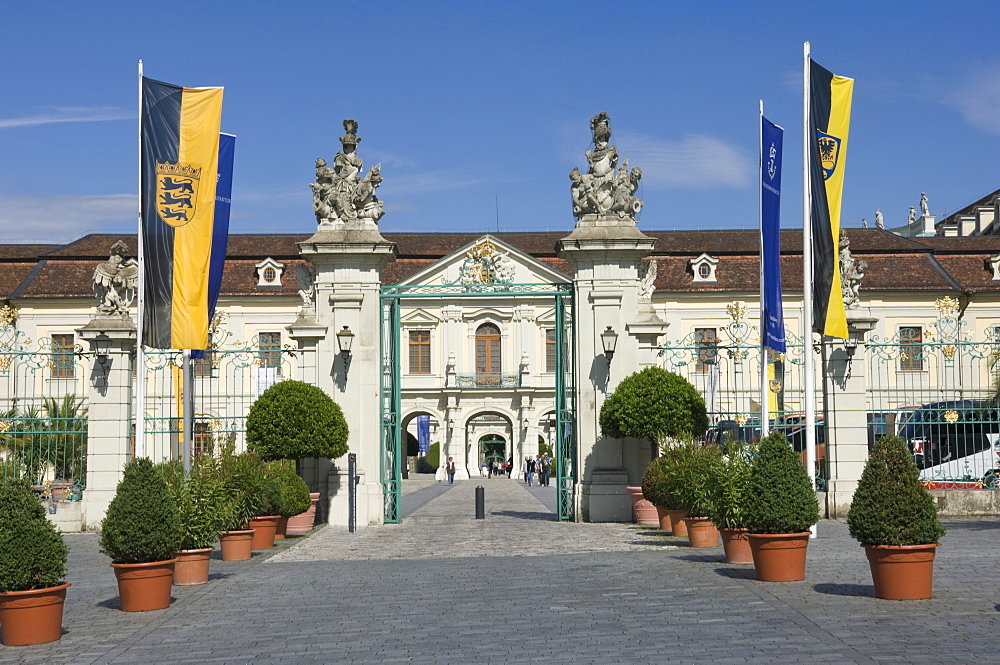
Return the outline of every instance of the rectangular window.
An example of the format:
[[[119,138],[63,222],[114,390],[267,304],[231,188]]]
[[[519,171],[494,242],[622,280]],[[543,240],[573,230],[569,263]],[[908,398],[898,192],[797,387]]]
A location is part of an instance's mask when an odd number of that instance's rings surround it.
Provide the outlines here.
[[[924,368],[922,341],[922,326],[904,326],[899,329],[899,345],[900,349],[899,360],[899,369],[902,371],[922,371]]]
[[[552,373],[556,371],[556,338],[555,329],[545,329],[545,372]]]
[[[718,347],[717,328],[695,328],[694,333],[696,352],[695,372],[706,372],[718,362]]]
[[[193,358],[193,366],[194,376],[199,377],[211,377],[213,368],[212,361],[213,352],[211,348],[211,333],[209,333],[209,342],[208,347],[200,358]]]
[[[413,330],[409,332],[409,373],[414,374],[431,374],[430,363],[431,359],[430,346],[430,330]]]
[[[276,332],[262,332],[258,334],[258,358],[259,366],[263,368],[273,369],[276,375],[281,375],[282,358],[281,357],[281,334]]]
[[[209,422],[203,421],[196,421],[194,424],[192,444],[192,456],[200,456],[209,454],[212,435]]]
[[[55,379],[71,379],[75,377],[74,334],[53,334],[51,338],[52,342],[51,371],[51,377]]]

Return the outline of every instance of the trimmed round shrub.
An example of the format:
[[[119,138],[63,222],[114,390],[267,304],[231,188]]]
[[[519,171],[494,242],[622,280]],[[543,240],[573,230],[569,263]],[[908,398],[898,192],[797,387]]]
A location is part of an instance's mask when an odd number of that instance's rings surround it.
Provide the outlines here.
[[[111,558],[113,563],[146,563],[173,559],[184,537],[179,512],[160,470],[147,458],[136,458],[126,464],[123,477],[111,502],[101,526],[100,550]]]
[[[285,460],[278,460],[268,464],[268,471],[278,485],[278,495],[274,514],[287,518],[292,517],[308,510],[311,505],[308,487],[305,482],[296,472],[292,462]]]
[[[181,523],[182,537],[181,550],[213,547],[218,535],[228,525],[232,502],[221,477],[217,460],[207,456],[197,456],[193,458],[189,478],[184,478],[182,461],[176,460],[163,464],[162,471],[169,490],[177,506]]]
[[[23,591],[52,587],[62,584],[65,577],[68,550],[58,529],[46,518],[45,511],[26,483],[15,481],[0,483],[0,592]]]
[[[937,516],[937,508],[933,498],[920,480],[918,470],[906,443],[901,437],[883,436],[875,443],[853,496],[847,519],[850,534],[862,544],[903,546],[938,543],[945,531]]]
[[[746,493],[748,499],[744,525],[751,533],[772,534],[802,533],[806,531],[819,520],[819,510],[815,493],[805,468],[781,432],[776,431],[761,440],[758,451],[752,462]]]
[[[316,457],[335,459],[347,453],[348,427],[340,407],[320,388],[296,380],[287,380],[276,383],[263,392],[249,409],[246,421],[248,448],[255,451],[266,461],[281,459],[298,459]]]
[[[704,400],[695,387],[681,376],[657,367],[648,367],[623,379],[614,392],[602,404],[599,419],[602,435],[616,438],[629,437],[650,439],[661,451],[670,439],[695,437],[704,433],[708,427],[708,418]]]

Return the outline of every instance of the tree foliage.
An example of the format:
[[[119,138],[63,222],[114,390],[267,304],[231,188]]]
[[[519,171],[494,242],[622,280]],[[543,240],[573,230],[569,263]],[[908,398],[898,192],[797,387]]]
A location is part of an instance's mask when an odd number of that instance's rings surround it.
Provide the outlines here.
[[[680,477],[684,468],[690,465],[697,454],[697,445],[690,442],[683,442],[671,446],[665,449],[660,457],[654,459],[648,466],[644,474],[642,481],[643,496],[658,507],[668,510],[686,510],[680,486]]]
[[[935,502],[920,480],[918,470],[906,443],[901,437],[883,436],[875,443],[854,494],[847,518],[850,534],[861,543],[869,545],[914,545],[938,543],[945,530],[938,518]]]
[[[781,432],[776,431],[761,440],[757,454],[753,460],[746,492],[748,498],[745,525],[751,533],[774,534],[799,533],[806,531],[819,520],[819,511],[815,493],[805,468]]]
[[[602,405],[599,420],[603,435],[617,438],[628,437],[651,439],[661,450],[669,439],[701,435],[708,427],[708,418],[704,400],[695,387],[681,376],[657,367],[648,367],[639,372],[634,373],[624,379]]]
[[[67,548],[58,529],[46,518],[45,511],[25,481],[0,482],[0,592],[33,590],[56,586],[63,582],[66,572]]]
[[[269,474],[278,484],[277,502],[275,508],[275,514],[287,518],[292,517],[308,510],[311,505],[308,487],[305,482],[295,471],[294,463],[288,460],[276,460],[267,464]]]
[[[347,453],[348,427],[341,409],[322,389],[299,381],[287,380],[276,383],[263,392],[251,406],[247,416],[247,432],[248,448],[257,452],[266,461],[278,459],[300,459],[310,457],[338,458]]]
[[[182,542],[183,532],[180,515],[161,471],[147,458],[136,458],[126,464],[123,477],[109,506],[101,527],[100,550],[111,558],[113,563],[146,563],[173,559]]]
[[[230,520],[233,503],[220,475],[218,460],[209,456],[197,456],[193,458],[189,477],[184,478],[182,461],[174,460],[163,465],[162,470],[169,490],[178,508],[182,531],[182,541],[179,549],[198,549],[212,547],[221,531],[225,529]]]
[[[747,494],[753,459],[757,452],[757,443],[737,440],[727,441],[725,453],[722,457],[718,466],[713,469],[715,486],[717,491],[716,502],[708,516],[718,528],[733,529],[745,528],[745,515],[748,498]]]

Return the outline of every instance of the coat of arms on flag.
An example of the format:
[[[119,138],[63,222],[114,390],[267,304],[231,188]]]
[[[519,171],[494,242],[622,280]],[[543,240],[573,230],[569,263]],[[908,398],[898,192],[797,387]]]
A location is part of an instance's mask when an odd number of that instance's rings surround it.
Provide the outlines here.
[[[819,154],[823,172],[823,179],[826,180],[830,178],[836,170],[840,153],[841,139],[822,132],[823,131],[817,131],[818,137]]]
[[[156,162],[157,212],[163,222],[173,227],[183,226],[193,219],[197,200],[198,187],[202,168],[182,163],[164,163]]]

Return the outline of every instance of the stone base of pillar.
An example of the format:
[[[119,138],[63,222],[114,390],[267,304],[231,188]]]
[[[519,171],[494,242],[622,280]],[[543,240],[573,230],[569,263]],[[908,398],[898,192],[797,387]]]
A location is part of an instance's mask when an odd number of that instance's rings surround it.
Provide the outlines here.
[[[598,469],[593,472],[590,480],[581,483],[581,505],[583,521],[592,522],[630,522],[632,518],[632,502],[625,489],[628,484],[628,472],[624,469]]]
[[[384,515],[384,501],[381,483],[366,481],[365,474],[359,474],[360,480],[357,487],[356,525],[359,530],[371,525],[383,523]],[[327,523],[331,526],[349,526],[349,505],[348,486],[349,478],[346,467],[342,470],[336,467],[328,474],[327,491]]]
[[[831,519],[846,519],[848,511],[850,507],[853,496],[858,484],[857,480],[848,481],[844,480],[831,479],[827,482],[826,501],[826,518]],[[821,506],[821,513],[824,507]]]

